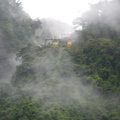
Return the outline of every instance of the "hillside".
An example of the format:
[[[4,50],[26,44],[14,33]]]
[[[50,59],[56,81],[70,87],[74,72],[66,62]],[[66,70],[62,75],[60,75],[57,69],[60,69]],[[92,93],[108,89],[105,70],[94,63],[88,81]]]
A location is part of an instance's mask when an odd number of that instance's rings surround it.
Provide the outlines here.
[[[77,34],[77,37],[73,37],[74,41],[70,47],[62,43],[57,45],[49,44],[45,46],[40,44],[40,43],[44,42],[44,39],[50,36],[57,36],[63,32],[70,30],[71,32],[71,27],[59,21],[47,19],[38,20],[32,20],[23,10],[20,2],[9,0],[0,1],[0,21],[0,43],[1,41],[0,54],[0,120],[120,120],[120,81],[120,63],[119,59],[120,53],[120,36],[119,22],[120,20],[119,14],[120,10],[120,4],[119,0],[105,1],[101,1],[95,4],[92,4],[90,10],[86,11],[81,17],[75,19],[74,24],[78,27],[82,27],[82,29],[77,29],[76,32],[72,33],[73,35]]]

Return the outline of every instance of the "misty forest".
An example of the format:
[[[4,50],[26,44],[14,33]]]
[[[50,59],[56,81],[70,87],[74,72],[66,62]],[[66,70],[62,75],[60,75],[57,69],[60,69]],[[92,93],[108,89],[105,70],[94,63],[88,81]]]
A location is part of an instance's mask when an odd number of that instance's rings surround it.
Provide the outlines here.
[[[74,19],[73,23],[74,27],[73,28],[69,25],[60,21],[52,19],[33,19],[23,10],[22,3],[16,0],[0,0],[0,120],[120,120],[120,0],[102,0],[96,4],[92,4],[89,10],[85,12],[79,17]],[[71,33],[69,38],[72,40],[72,45],[67,46],[66,42],[61,42],[57,44],[49,43],[45,43],[45,39],[52,38],[57,38],[60,34]]]

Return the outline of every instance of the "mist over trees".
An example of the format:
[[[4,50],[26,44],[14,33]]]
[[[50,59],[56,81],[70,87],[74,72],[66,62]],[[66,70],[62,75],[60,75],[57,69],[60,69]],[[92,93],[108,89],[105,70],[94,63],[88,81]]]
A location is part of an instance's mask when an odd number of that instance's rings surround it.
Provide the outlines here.
[[[0,0],[0,71],[0,120],[120,120],[120,81],[120,60],[119,62],[120,54],[120,26],[119,28],[120,20],[120,0],[109,0],[101,1],[95,4],[92,4],[90,10],[86,11],[82,16],[75,19],[73,23],[77,27],[83,29],[77,29],[72,35],[77,34],[77,37],[71,37],[75,39],[71,47],[66,46],[61,44],[57,46],[50,44],[46,46],[42,44],[47,37],[56,37],[63,33],[73,31],[69,25],[52,19],[44,19],[40,20],[38,19],[32,20],[28,14],[22,9],[22,3],[16,0]]]
[[[36,29],[35,33],[36,39],[36,43],[42,45],[46,44],[45,43],[45,39],[49,39],[52,38],[52,39],[56,38],[60,38],[61,35],[70,34],[74,32],[74,30],[72,26],[67,24],[68,23],[64,23],[58,20],[56,20],[52,18],[42,18],[41,20],[42,24],[41,25],[42,29],[40,28],[41,29]]]
[[[41,20],[42,24],[43,22],[43,27],[46,28],[50,31],[51,37],[58,37],[62,34],[70,33],[74,32],[73,28],[69,25],[60,21],[52,19],[53,18],[45,18],[47,19],[44,18],[42,19]]]
[[[120,84],[119,75],[119,48],[120,40],[119,33],[120,35],[119,23],[120,17],[118,13],[120,12],[119,5],[119,1],[117,0],[113,0],[115,1],[106,2],[108,1],[102,1],[96,4],[92,5],[90,10],[84,13],[82,17],[77,19],[73,22],[79,26],[81,25],[83,29],[79,31],[78,30],[79,35],[78,42],[81,47],[75,47],[76,50],[77,48],[77,53],[75,52],[71,53],[75,56],[75,61],[79,63],[81,66],[85,65],[84,68],[86,69],[86,73],[96,80],[94,82],[101,86],[98,87],[103,87],[106,92],[116,91],[117,90],[119,91]],[[81,55],[80,57],[78,53],[78,51]]]
[[[5,77],[7,73],[9,74],[10,69],[11,71],[12,66],[9,59],[11,59],[14,55],[15,57],[16,52],[18,52],[21,48],[29,43],[30,43],[30,36],[34,35],[36,29],[41,25],[39,20],[32,20],[29,16],[29,15],[25,13],[22,9],[21,3],[14,1],[10,0],[6,0],[2,1],[2,0],[0,2],[0,64],[0,77],[1,79]]]

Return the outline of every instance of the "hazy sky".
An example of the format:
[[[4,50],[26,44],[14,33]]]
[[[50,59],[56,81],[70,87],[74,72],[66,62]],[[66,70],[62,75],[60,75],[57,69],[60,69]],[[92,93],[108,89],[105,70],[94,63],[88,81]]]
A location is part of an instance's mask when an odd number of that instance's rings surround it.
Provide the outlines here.
[[[34,19],[37,18],[44,18],[51,17],[55,19],[60,20],[60,21],[68,23],[68,24],[72,24],[72,21],[84,11],[88,9],[89,9],[89,3],[94,3],[100,1],[98,0],[19,0],[22,2],[24,10]]]

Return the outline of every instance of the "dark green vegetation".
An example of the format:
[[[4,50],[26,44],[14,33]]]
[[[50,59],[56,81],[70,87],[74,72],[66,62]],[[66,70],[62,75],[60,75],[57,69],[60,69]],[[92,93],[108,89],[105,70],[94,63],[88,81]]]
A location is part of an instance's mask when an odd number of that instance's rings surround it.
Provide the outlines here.
[[[21,47],[25,46],[26,45],[30,42],[30,36],[34,34],[36,29],[41,25],[39,20],[34,21],[23,11],[20,3],[19,2],[15,2],[15,0],[0,0],[0,78],[4,77],[6,76],[6,72],[9,72],[12,68],[11,64],[9,62],[9,58],[14,54],[21,49]]]
[[[0,114],[0,120],[120,120],[120,60],[119,62],[120,54],[120,29],[119,25],[120,17],[119,15],[120,11],[120,4],[119,0],[115,0],[108,2],[100,2],[94,5],[91,5],[91,9],[85,13],[83,15],[81,18],[77,18],[74,22],[77,26],[82,26],[83,30],[77,30],[78,37],[75,43],[70,48],[59,46],[54,46],[50,45],[41,47],[33,44],[31,37],[38,40],[35,36],[35,30],[39,28],[45,30],[45,29],[40,27],[42,23],[38,20],[33,20],[23,11],[20,3],[14,0],[0,0],[0,52]],[[15,73],[13,69],[13,64],[11,58],[16,53],[16,60],[21,61],[21,64],[16,67]],[[44,32],[39,39],[41,40],[47,35],[49,35],[49,32]],[[8,75],[11,73],[13,75]]]

